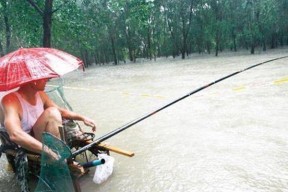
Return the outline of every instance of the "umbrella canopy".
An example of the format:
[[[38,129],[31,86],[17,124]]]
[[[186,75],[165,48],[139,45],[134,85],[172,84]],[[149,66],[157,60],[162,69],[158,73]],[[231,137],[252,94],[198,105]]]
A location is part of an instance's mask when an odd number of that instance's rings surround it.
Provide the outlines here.
[[[59,77],[76,69],[83,65],[83,61],[76,57],[60,50],[55,49],[51,48],[21,48],[0,58],[0,91],[6,91],[18,87],[23,84],[36,80],[47,78]]]

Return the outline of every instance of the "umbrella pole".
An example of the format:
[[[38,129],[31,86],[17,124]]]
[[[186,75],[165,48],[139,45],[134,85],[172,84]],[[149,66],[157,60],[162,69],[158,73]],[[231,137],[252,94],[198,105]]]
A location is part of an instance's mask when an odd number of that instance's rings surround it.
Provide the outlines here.
[[[98,144],[125,130],[130,127],[138,123],[170,106],[190,96],[207,88],[224,80],[234,76],[238,74],[256,67],[273,61],[283,59],[288,57],[288,56],[282,56],[284,57],[280,57],[269,60],[256,64],[244,69],[235,72],[210,83],[190,92],[187,94],[153,111],[124,125],[100,137],[95,140],[91,143],[79,149],[72,153],[72,157],[74,157],[83,152],[87,150],[93,146]]]

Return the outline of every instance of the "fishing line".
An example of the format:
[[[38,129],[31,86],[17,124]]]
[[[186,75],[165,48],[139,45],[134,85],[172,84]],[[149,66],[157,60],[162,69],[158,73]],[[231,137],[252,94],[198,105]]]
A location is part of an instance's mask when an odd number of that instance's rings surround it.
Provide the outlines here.
[[[130,127],[138,123],[170,106],[190,96],[207,88],[224,80],[234,76],[243,72],[259,66],[270,62],[282,59],[287,58],[288,56],[282,56],[284,57],[280,57],[269,60],[259,63],[253,65],[244,69],[235,72],[210,83],[190,92],[187,94],[177,99],[176,99],[169,103],[153,111],[124,125],[100,137],[95,140],[91,143],[77,150],[72,153],[72,157],[74,157],[83,152],[87,150],[93,146],[98,144],[125,130]]]

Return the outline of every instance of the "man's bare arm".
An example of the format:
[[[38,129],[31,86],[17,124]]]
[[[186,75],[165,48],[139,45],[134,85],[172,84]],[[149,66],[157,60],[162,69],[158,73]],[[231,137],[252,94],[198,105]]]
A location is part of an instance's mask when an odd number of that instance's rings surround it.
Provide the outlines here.
[[[41,97],[44,103],[45,108],[50,107],[57,107],[60,112],[63,118],[68,119],[74,120],[83,121],[85,125],[92,127],[92,130],[95,131],[96,131],[96,126],[93,120],[84,116],[69,110],[62,108],[57,105],[50,99],[46,93],[42,92],[40,93]]]
[[[11,94],[8,94],[3,98],[2,103],[3,108],[5,117],[4,124],[9,135],[11,141],[17,144],[30,151],[36,152],[37,153],[41,153],[42,147],[42,143],[34,138],[26,132],[25,133],[21,127],[21,123],[19,110],[22,109],[18,106],[20,105],[18,100],[15,95]]]

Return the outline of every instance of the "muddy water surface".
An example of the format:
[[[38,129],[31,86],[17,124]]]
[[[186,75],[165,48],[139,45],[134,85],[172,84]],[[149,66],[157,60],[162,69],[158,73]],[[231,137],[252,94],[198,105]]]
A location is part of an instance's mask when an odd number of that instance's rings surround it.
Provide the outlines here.
[[[93,173],[81,180],[82,190],[86,192],[153,192],[157,191],[170,192],[221,192],[225,191],[238,192],[256,192],[288,191],[288,101],[288,59],[283,59],[266,64],[240,74],[202,91],[154,115],[108,140],[110,144],[135,152],[135,157],[130,158],[112,153],[115,159],[114,174],[104,183],[99,185],[92,183]],[[74,110],[93,118],[97,123],[97,136],[101,136],[174,100],[204,85],[222,77],[257,63],[282,56],[287,55],[287,50],[278,50],[254,55],[240,54],[236,56],[225,54],[217,58],[213,56],[193,56],[188,60],[172,59],[160,59],[156,61],[133,64],[126,64],[115,66],[96,66],[88,69],[84,72],[78,71],[65,76],[65,94]],[[5,158],[1,157],[0,165],[1,169],[0,191],[10,191],[13,180],[13,176],[5,171]]]

